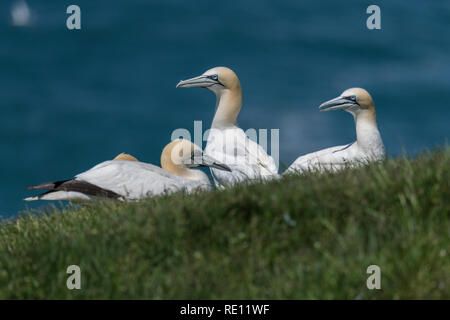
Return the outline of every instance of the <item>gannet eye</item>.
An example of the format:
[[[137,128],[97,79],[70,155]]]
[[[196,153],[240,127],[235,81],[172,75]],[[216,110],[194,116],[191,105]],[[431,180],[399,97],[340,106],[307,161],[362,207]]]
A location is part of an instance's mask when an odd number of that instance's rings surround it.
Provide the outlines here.
[[[356,97],[357,96],[353,95],[349,97],[352,101],[356,101]]]
[[[218,76],[219,75],[216,74],[208,76],[208,78],[213,80],[216,81],[218,80]]]

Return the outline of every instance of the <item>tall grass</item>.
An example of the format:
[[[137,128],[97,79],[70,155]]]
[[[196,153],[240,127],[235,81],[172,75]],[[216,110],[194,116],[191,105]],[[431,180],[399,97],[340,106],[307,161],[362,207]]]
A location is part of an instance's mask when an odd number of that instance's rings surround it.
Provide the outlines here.
[[[287,176],[277,181],[239,186],[225,190],[199,193],[192,195],[176,194],[134,203],[96,202],[87,206],[48,210],[40,215],[25,213],[18,219],[4,223],[0,228],[0,298],[37,298],[62,299],[71,298],[226,299],[385,299],[450,298],[450,225],[449,221],[450,205],[450,151],[446,148],[412,158],[402,157],[356,169],[350,169],[335,173],[315,173]],[[81,267],[81,290],[68,290],[66,286],[66,267],[73,264]],[[381,290],[370,290],[366,287],[367,267],[373,263],[381,268]]]

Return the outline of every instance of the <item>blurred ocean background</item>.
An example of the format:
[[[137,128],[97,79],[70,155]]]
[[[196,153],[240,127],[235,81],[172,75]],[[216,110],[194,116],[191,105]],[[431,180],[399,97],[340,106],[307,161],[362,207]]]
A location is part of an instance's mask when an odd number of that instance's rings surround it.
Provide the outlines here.
[[[213,93],[199,89],[175,89],[178,80],[195,76],[214,66],[225,65],[235,70],[242,82],[244,98],[238,124],[243,128],[280,128],[280,170],[298,156],[323,148],[353,141],[355,137],[353,118],[345,112],[320,113],[317,108],[320,103],[339,95],[346,88],[357,86],[366,88],[374,98],[380,130],[389,155],[395,156],[406,152],[412,154],[444,144],[449,136],[450,96],[450,0],[333,1],[289,1],[249,0],[232,1],[138,0],[117,1],[95,0],[57,1],[31,0],[27,2],[31,12],[30,25],[23,27],[11,26],[11,7],[16,1],[2,0],[0,8],[0,217],[11,217],[27,207],[36,208],[47,203],[26,204],[22,199],[33,194],[24,190],[27,185],[68,178],[122,152],[129,152],[142,161],[158,164],[161,150],[170,140],[172,131],[177,128],[193,129],[193,120],[203,120],[203,130],[208,128],[214,113],[215,99]],[[81,6],[82,30],[73,32],[66,28],[66,9],[71,3]],[[368,30],[366,9],[371,3],[381,6],[382,30]]]

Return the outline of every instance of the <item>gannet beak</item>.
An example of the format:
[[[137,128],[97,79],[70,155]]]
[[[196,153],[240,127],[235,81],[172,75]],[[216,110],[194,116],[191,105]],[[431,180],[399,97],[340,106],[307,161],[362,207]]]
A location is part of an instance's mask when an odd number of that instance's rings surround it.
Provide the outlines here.
[[[186,160],[184,163],[186,167],[190,168],[201,167],[201,166],[206,167],[210,167],[225,171],[227,171],[231,172],[231,169],[226,165],[203,153],[199,154],[199,153],[192,155],[191,159]]]
[[[231,172],[231,170],[228,166],[224,164],[219,162],[213,158],[204,154],[202,156],[202,162],[201,166],[211,167],[214,168],[225,171]]]
[[[224,171],[231,172],[232,170],[226,165],[221,163],[215,162],[211,164],[207,164],[203,165],[205,166],[218,169]]]
[[[210,77],[206,75],[200,75],[202,76],[195,77],[187,80],[183,80],[179,82],[176,86],[176,88],[181,88],[200,87],[209,87],[216,84],[220,84],[219,80],[215,80]]]
[[[353,100],[349,97],[344,97],[340,96],[321,104],[319,107],[319,110],[322,111],[343,110],[347,109],[358,104]]]

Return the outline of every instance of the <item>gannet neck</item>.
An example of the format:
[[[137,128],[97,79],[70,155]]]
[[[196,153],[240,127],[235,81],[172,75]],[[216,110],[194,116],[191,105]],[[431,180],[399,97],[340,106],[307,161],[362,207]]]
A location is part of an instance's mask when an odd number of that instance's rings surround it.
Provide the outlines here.
[[[376,149],[379,148],[383,145],[380,133],[378,129],[376,118],[375,109],[371,107],[370,109],[362,110],[354,114],[355,122],[356,126],[357,146],[366,151],[378,150]]]
[[[207,175],[203,172],[200,170],[185,168],[185,170],[181,171],[178,175],[183,178],[193,181],[203,181],[209,183],[209,179]]]
[[[235,125],[242,105],[242,90],[238,79],[238,84],[230,89],[224,89],[216,93],[216,112],[212,124],[212,128],[223,128],[230,127]]]
[[[187,168],[186,166],[182,165],[177,165],[172,162],[171,164],[165,163],[167,164],[162,165],[162,168],[170,173],[171,173],[182,178],[194,181],[199,181],[208,180],[208,179],[207,175],[203,172],[199,170]]]
[[[206,174],[199,170],[193,169],[188,168],[184,166],[168,165],[163,165],[162,168],[170,173],[182,178],[194,181],[199,181],[204,179],[203,175],[207,178]]]

